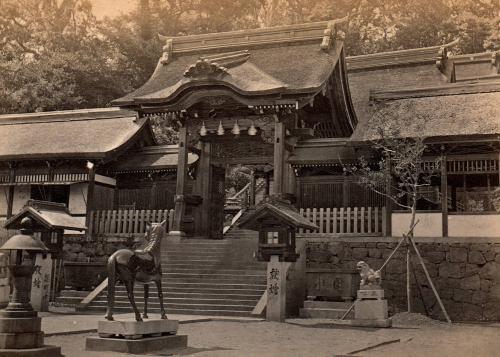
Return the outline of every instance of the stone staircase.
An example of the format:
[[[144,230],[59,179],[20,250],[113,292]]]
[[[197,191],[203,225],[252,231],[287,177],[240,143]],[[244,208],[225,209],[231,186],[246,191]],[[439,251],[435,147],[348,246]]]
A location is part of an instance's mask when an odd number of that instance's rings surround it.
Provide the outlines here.
[[[164,303],[168,313],[227,316],[249,316],[266,289],[266,264],[253,260],[253,252],[256,248],[257,239],[245,237],[237,240],[197,240],[187,239],[178,243],[168,242],[162,246],[163,287]],[[123,285],[119,284],[116,288],[115,312],[119,313],[132,311]],[[107,302],[107,289],[103,289],[87,306],[86,310],[105,310]],[[153,313],[159,312],[159,305],[157,292],[155,286],[150,286],[150,295],[148,303],[148,310]],[[141,283],[135,286],[134,294],[139,309],[143,309],[143,288]]]
[[[58,294],[60,295],[56,297],[54,305],[56,306],[69,307],[74,307],[78,306],[81,301],[88,295],[88,291],[84,291],[70,290],[64,289]]]
[[[341,302],[319,301],[311,301],[308,300],[304,301],[304,308],[300,308],[299,314],[301,318],[311,318],[334,319],[340,319],[350,307],[352,303],[348,302]],[[351,319],[355,316],[352,310],[345,318]]]

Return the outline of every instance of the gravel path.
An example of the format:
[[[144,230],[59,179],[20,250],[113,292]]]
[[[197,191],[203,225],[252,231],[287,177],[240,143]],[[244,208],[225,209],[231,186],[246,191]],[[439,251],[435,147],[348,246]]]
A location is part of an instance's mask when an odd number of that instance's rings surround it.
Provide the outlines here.
[[[488,357],[500,355],[500,342],[498,338],[500,327],[493,325],[471,325],[455,324],[451,326],[444,324],[425,326],[398,326],[388,329],[372,329],[337,326],[322,320],[314,321],[297,319],[287,323],[243,321],[216,321],[193,323],[180,326],[179,334],[188,334],[188,348],[177,353],[163,353],[150,354],[156,356],[236,357],[246,356],[267,357],[296,356],[333,357],[337,355],[346,355],[354,351],[363,350],[350,356],[374,357],[427,356],[435,357],[458,356]],[[131,356],[117,353],[88,352],[84,351],[85,337],[91,334],[80,334],[67,336],[55,336],[46,338],[46,344],[62,345],[66,357],[86,357]],[[400,341],[371,349],[369,347],[395,340]]]

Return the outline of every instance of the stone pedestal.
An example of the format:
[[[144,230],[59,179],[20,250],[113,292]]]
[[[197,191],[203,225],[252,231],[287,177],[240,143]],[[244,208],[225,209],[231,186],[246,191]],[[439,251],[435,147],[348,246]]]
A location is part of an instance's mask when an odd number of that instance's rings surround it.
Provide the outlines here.
[[[52,259],[50,253],[46,254],[44,259],[43,254],[40,253],[36,255],[35,268],[32,279],[31,295],[31,299],[30,299],[33,309],[40,312],[44,312],[48,311],[49,301],[49,294],[51,277],[52,265]]]
[[[140,322],[130,319],[131,320],[113,321],[102,320],[98,322],[98,337],[88,337],[86,340],[86,349],[90,351],[107,351],[136,354],[169,349],[177,349],[187,347],[187,336],[183,335],[176,335],[178,328],[178,321],[174,320],[162,320],[158,319],[152,320],[147,320]]]
[[[388,307],[387,300],[384,299],[384,290],[379,288],[380,289],[360,289],[357,293],[357,299],[354,306],[354,320],[351,320],[350,325],[354,326],[373,327],[392,327],[392,320],[388,318]]]
[[[9,312],[4,310],[0,312],[0,356],[48,356],[53,357],[62,356],[60,347],[44,345],[44,336],[41,330],[41,318],[37,316],[36,312],[28,313],[30,312]]]

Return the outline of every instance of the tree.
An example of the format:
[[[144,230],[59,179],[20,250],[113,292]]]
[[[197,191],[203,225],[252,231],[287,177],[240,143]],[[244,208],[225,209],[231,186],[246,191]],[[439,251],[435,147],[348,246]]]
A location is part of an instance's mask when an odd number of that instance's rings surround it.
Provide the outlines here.
[[[0,74],[1,112],[28,112],[105,106],[113,99],[131,90],[128,79],[121,69],[119,57],[113,44],[102,38],[98,22],[92,14],[90,2],[86,0],[66,0],[62,1],[46,0],[38,1],[22,0],[18,1],[3,0],[0,16]]]

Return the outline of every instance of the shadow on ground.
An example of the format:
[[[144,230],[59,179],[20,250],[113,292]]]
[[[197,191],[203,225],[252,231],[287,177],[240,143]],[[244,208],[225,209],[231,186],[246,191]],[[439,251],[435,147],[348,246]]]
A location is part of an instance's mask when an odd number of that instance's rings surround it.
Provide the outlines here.
[[[225,351],[234,350],[230,348],[219,347],[203,348],[188,347],[183,349],[175,351],[163,352],[155,352],[154,356],[188,356],[196,354],[196,353],[205,352]]]

